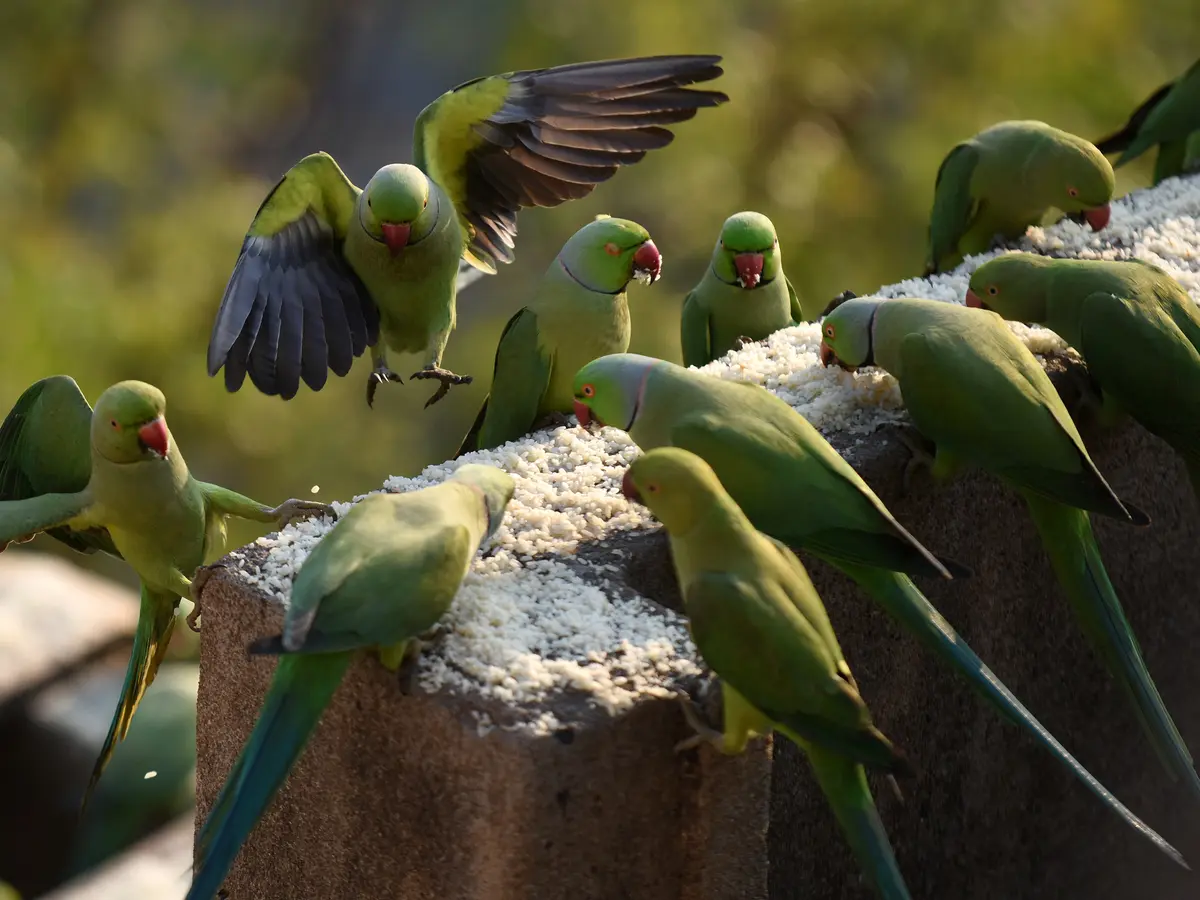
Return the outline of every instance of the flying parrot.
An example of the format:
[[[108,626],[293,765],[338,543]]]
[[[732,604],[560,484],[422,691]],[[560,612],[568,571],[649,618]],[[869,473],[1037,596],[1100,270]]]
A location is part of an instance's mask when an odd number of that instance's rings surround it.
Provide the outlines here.
[[[532,301],[511,318],[502,333],[496,355],[491,391],[457,454],[492,448],[525,435],[547,414],[569,414],[573,408],[572,380],[578,368],[597,357],[628,350],[631,330],[626,291],[630,280],[656,281],[661,273],[662,257],[645,228],[630,220],[602,216],[584,226],[571,237],[548,268]]]
[[[1200,60],[1196,61],[1181,77],[1160,87],[1135,111],[1120,130],[1097,141],[1096,147],[1104,154],[1122,153],[1114,166],[1120,167],[1137,158],[1157,144],[1159,148],[1154,171],[1154,183],[1200,168]]]
[[[1126,412],[1173,447],[1185,461],[1195,491],[1200,498],[1200,311],[1188,293],[1162,269],[1142,261],[1093,261],[1057,259],[1022,253],[1001,256],[984,264],[972,275],[966,305],[990,309],[1008,319],[1040,324],[1055,331],[1085,358],[1089,380],[1100,387],[1100,421],[1114,425]]]
[[[928,238],[926,275],[955,268],[965,256],[987,251],[997,235],[1009,240],[1020,236],[1031,225],[1039,223],[1050,207],[1070,214],[1081,213],[1093,230],[1102,230],[1108,223],[1115,180],[1111,165],[1101,152],[1086,140],[1037,121],[1006,121],[991,127],[954,147],[942,162],[937,174]]]
[[[819,596],[802,564],[784,544],[756,530],[722,485],[710,466],[694,454],[669,446],[650,451],[632,462],[623,479],[623,494],[648,507],[667,529],[685,613],[698,651],[721,680],[724,706],[724,733],[716,732],[695,721],[700,734],[684,746],[709,739],[721,753],[740,754],[752,736],[779,730],[803,750],[856,856],[879,895],[888,900],[906,900],[910,897],[867,783],[864,765],[891,774],[911,774],[906,759],[873,724]]]
[[[823,319],[821,357],[826,366],[837,363],[849,369],[876,364],[896,377],[914,425],[937,449],[929,460],[934,476],[947,477],[966,464],[978,466],[1017,490],[1026,503],[1050,560],[1084,633],[1131,700],[1146,733],[1168,771],[1200,796],[1200,782],[1188,751],[1149,674],[1134,635],[1102,563],[1089,518],[1089,511],[1139,525],[1150,524],[1147,515],[1117,497],[1095,466],[1063,402],[1039,362],[997,314],[941,301],[906,299],[850,299]]]
[[[681,341],[684,365],[700,367],[734,349],[742,338],[758,341],[781,329],[805,320],[799,298],[783,270],[780,245],[773,224],[765,215],[744,210],[731,216],[724,223],[708,268],[699,282],[683,301],[681,325]]]
[[[593,421],[626,430],[642,450],[674,446],[703,457],[756,528],[792,547],[811,552],[852,577],[884,610],[962,676],[1007,719],[1017,723],[1118,815],[1178,862],[1180,855],[1114,797],[1060,744],[970,648],[913,583],[911,575],[942,577],[970,574],[955,563],[935,557],[898,522],[860,476],[807,420],[781,399],[758,385],[720,379],[667,362],[632,353],[602,357],[581,369],[575,378],[576,413],[583,426]]]
[[[194,878],[185,900],[209,900],[216,896],[239,850],[295,764],[351,663],[364,651],[375,651],[384,665],[394,671],[419,648],[419,636],[434,626],[449,608],[478,549],[498,530],[515,486],[510,475],[495,467],[467,464],[437,486],[400,494],[374,493],[354,506],[317,545],[295,576],[281,634],[250,645],[251,653],[277,655],[279,659],[255,726],[233,766],[197,838]]]
[[[368,346],[374,366],[366,384],[369,405],[380,383],[402,380],[388,365],[386,351],[424,354],[425,367],[411,377],[439,380],[440,386],[425,406],[438,401],[454,385],[470,381],[441,367],[442,355],[455,322],[456,283],[461,261],[487,274],[512,261],[519,209],[532,206],[549,207],[585,196],[619,170],[674,140],[667,126],[693,118],[699,108],[717,106],[728,99],[724,93],[686,88],[722,75],[718,56],[663,56],[576,64],[473,79],[442,95],[419,113],[414,129],[413,164],[384,165],[360,191],[325,152],[308,155],[289,170],[265,199],[249,229],[217,314],[206,358],[210,376],[224,367],[226,389],[238,391],[246,375],[260,392],[291,399],[303,380],[313,391],[323,388],[329,370],[342,377]]]
[[[124,739],[141,698],[153,680],[169,644],[178,603],[185,595],[198,600],[197,585],[192,579],[198,567],[224,550],[226,516],[279,525],[314,514],[334,514],[326,504],[292,499],[273,509],[227,489],[194,480],[166,424],[164,395],[154,386],[132,380],[115,384],[100,395],[93,411],[73,378],[54,375],[35,383],[22,394],[0,428],[0,549],[43,531],[81,552],[104,551],[127,561],[141,579],[140,615],[119,704],[84,796],[85,806],[117,743]],[[198,602],[188,621],[193,627],[199,611]]]

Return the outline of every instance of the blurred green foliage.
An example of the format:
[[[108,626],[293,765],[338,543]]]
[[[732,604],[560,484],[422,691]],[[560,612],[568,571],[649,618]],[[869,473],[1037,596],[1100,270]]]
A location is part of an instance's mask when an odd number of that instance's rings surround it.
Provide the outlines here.
[[[830,297],[847,287],[861,292],[920,272],[933,181],[940,160],[954,143],[1001,118],[1039,118],[1093,139],[1119,124],[1152,89],[1187,68],[1200,48],[1195,0],[1024,0],[931,4],[908,0],[723,0],[514,0],[504,29],[473,35],[492,50],[472,55],[460,77],[596,58],[668,52],[722,53],[731,103],[676,128],[677,142],[618,175],[585,200],[522,215],[517,263],[464,293],[446,364],[477,379],[428,412],[420,407],[433,388],[419,383],[384,388],[373,413],[364,404],[365,359],[348,378],[286,403],[245,390],[231,396],[203,370],[209,328],[242,237],[259,201],[290,160],[268,152],[302,133],[327,150],[336,136],[305,129],[338,94],[322,88],[348,72],[354,90],[390,91],[383,67],[391,35],[346,51],[326,45],[335,23],[389,2],[181,0],[5,0],[0,12],[0,404],[5,409],[32,380],[60,371],[74,375],[90,398],[117,379],[137,377],[160,385],[168,395],[171,426],[195,473],[274,504],[288,496],[343,498],[375,488],[388,474],[412,474],[452,452],[485,393],[498,332],[569,234],[599,211],[626,216],[646,224],[665,256],[664,279],[652,288],[633,288],[634,350],[678,359],[678,308],[683,295],[700,275],[723,218],[742,208],[759,209],[776,222],[790,276],[801,293]],[[1149,158],[1118,173],[1120,192],[1148,183]],[[443,27],[415,46],[436,55],[456,31]],[[402,86],[423,93],[406,117],[455,81]],[[458,16],[453,28],[484,29],[484,17]],[[429,9],[411,1],[404,5],[416,29]],[[409,158],[405,142],[375,164]],[[243,527],[232,535],[242,541],[257,534]]]

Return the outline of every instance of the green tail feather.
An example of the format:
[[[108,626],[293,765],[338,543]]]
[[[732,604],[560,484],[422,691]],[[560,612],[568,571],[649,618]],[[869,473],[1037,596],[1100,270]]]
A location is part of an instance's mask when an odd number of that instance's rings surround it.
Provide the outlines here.
[[[1072,756],[983,662],[907,576],[879,569],[839,564],[842,569],[859,583],[887,613],[931,650],[967,679],[976,692],[989,701],[1004,717],[1024,730],[1074,774],[1099,799],[1126,822],[1179,864],[1187,867],[1180,853],[1127,808]]]
[[[1109,670],[1129,695],[1145,731],[1168,772],[1188,783],[1193,793],[1200,797],[1200,779],[1194,769],[1191,756],[1146,668],[1138,644],[1104,568],[1086,512],[1026,492],[1022,492],[1051,561],[1083,631]]]
[[[210,900],[215,897],[241,848],[300,755],[355,654],[350,652],[282,655],[255,726],[231,770],[196,840],[194,877],[185,900]]]
[[[856,763],[820,747],[797,741],[807,755],[815,776],[833,811],[853,852],[876,891],[883,900],[911,900],[888,837],[871,795],[864,768]]]
[[[117,743],[125,738],[136,710],[145,692],[152,683],[168,647],[175,622],[175,612],[178,599],[172,595],[152,593],[143,586],[138,623],[119,703],[103,746],[96,761],[81,803],[80,812],[82,816],[97,784],[115,749]]]

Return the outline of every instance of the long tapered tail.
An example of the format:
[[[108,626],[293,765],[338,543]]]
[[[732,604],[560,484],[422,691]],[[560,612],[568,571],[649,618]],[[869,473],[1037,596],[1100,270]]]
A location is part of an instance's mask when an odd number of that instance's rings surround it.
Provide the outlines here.
[[[1142,726],[1167,770],[1175,777],[1184,780],[1196,795],[1200,797],[1200,780],[1193,766],[1192,758],[1147,669],[1138,644],[1104,568],[1087,513],[1027,492],[1022,492],[1050,559],[1082,629],[1112,675],[1122,686],[1132,701]]]
[[[883,900],[912,900],[887,835],[874,803],[863,766],[828,750],[792,737],[806,753],[816,778],[853,852],[876,891]]]
[[[171,595],[154,593],[142,587],[139,619],[122,689],[122,693],[103,746],[96,761],[81,803],[80,812],[82,816],[97,784],[113,753],[117,744],[125,738],[136,710],[145,692],[153,681],[170,642],[170,637],[174,627],[177,599]]]
[[[346,653],[282,655],[253,731],[235,762],[196,840],[194,877],[185,900],[210,900],[217,894],[238,852],[300,755],[340,682],[354,654]]]
[[[967,679],[976,692],[986,699],[1007,719],[1023,729],[1065,766],[1096,796],[1115,813],[1180,865],[1188,867],[1179,852],[1125,806],[1079,762],[1059,742],[984,663],[907,576],[887,570],[839,564],[842,569],[859,583],[887,613],[955,670]]]

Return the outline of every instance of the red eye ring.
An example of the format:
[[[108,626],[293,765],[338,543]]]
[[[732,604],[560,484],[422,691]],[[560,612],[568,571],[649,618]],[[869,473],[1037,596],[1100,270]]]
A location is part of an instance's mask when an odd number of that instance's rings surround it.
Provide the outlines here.
[[[999,293],[997,285],[990,285],[987,289],[987,293],[992,296],[996,296]]]
[[[593,385],[589,383],[582,386],[581,393],[585,398],[592,398],[595,394],[595,389]]]
[[[824,327],[824,332],[827,337],[831,339],[835,338],[836,332],[836,328],[834,324],[830,323]]]
[[[608,255],[616,256],[621,253],[621,248],[612,242],[605,243],[605,250]]]

